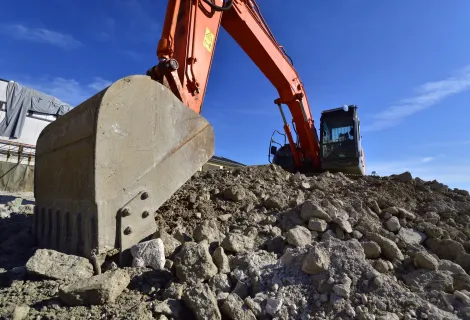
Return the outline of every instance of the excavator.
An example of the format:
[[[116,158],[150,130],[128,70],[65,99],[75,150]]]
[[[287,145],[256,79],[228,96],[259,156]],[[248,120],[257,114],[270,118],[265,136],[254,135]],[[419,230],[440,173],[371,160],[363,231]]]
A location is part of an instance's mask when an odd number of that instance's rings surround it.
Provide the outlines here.
[[[255,0],[168,0],[163,30],[155,52],[159,61],[144,74],[127,76],[116,81],[44,128],[38,139],[36,149],[34,189],[36,201],[33,228],[38,247],[51,249],[91,259],[98,267],[109,257],[117,256],[121,264],[127,261],[132,246],[151,237],[157,228],[154,217],[159,207],[167,200],[214,155],[214,129],[201,113],[220,25],[224,28],[258,67],[277,90],[279,96],[274,98],[284,123],[284,143],[274,147],[272,138],[269,152],[274,162],[288,171],[312,173],[330,171],[361,175],[365,175],[365,162],[362,148],[357,107],[350,105],[322,112],[319,139],[303,84],[283,46],[279,45],[264,19]],[[292,131],[282,107],[287,106],[292,116]]]

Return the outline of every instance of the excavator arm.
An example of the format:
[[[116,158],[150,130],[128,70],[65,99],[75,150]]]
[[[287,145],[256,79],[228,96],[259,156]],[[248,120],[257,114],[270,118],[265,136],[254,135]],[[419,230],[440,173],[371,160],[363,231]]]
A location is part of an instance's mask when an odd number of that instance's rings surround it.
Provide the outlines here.
[[[159,64],[150,70],[148,74],[168,86],[183,103],[197,113],[201,112],[220,26],[227,31],[270,81],[280,94],[274,101],[279,107],[284,123],[284,129],[288,138],[292,153],[297,170],[307,167],[320,168],[319,144],[306,93],[299,76],[283,47],[279,45],[262,16],[258,6],[254,0],[193,0],[189,1],[179,0],[170,0],[168,3],[164,26],[157,50]],[[294,141],[290,128],[281,106],[287,105],[292,115],[299,141],[298,147]]]
[[[130,247],[152,235],[156,228],[154,217],[161,205],[166,201],[214,155],[214,134],[212,126],[200,115],[220,26],[228,32],[276,88],[279,94],[274,100],[282,115],[296,169],[313,168],[320,171],[319,143],[304,87],[287,54],[274,38],[263,18],[254,0],[169,0],[162,35],[157,48],[158,64],[147,71],[147,75],[131,75],[118,80],[44,128],[37,140],[34,177],[35,207],[33,230],[38,246],[93,259],[98,273],[103,260],[118,253],[121,265],[130,259]],[[292,115],[298,139],[295,143],[281,105],[287,105]]]

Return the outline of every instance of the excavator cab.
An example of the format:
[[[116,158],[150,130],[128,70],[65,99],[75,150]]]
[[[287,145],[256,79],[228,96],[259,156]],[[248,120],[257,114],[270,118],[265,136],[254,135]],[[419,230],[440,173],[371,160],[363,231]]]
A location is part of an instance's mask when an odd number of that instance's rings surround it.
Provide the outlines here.
[[[365,175],[365,162],[361,143],[360,124],[360,120],[357,114],[357,106],[353,105],[346,105],[341,108],[326,110],[322,112],[320,120],[320,152],[322,171],[339,172],[350,174]]]
[[[340,108],[325,110],[321,113],[320,124],[320,159],[321,167],[315,168],[310,164],[303,165],[302,167],[296,167],[294,160],[291,146],[287,141],[284,134],[284,144],[276,142],[273,138],[275,133],[280,133],[276,130],[274,131],[270,142],[268,158],[269,162],[280,166],[285,170],[291,172],[299,171],[304,173],[319,172],[342,172],[346,174],[365,175],[365,159],[363,149],[361,144],[360,121],[357,112],[357,106],[353,105],[346,105]],[[300,150],[297,138],[295,149]],[[316,129],[312,127],[312,135],[316,135]]]

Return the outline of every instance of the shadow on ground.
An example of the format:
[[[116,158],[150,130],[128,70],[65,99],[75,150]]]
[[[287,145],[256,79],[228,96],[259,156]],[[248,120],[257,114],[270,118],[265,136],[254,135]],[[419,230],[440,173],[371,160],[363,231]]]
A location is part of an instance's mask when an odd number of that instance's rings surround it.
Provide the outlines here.
[[[9,270],[16,267],[24,266],[30,257],[34,254],[35,248],[35,242],[31,231],[33,216],[29,214],[16,213],[12,213],[9,218],[0,219],[0,269],[4,269]],[[25,200],[22,204],[26,204]]]
[[[0,203],[5,204],[18,198],[18,196],[12,195],[0,195]],[[29,200],[23,198],[21,204],[24,205],[31,204],[35,204],[35,201]]]

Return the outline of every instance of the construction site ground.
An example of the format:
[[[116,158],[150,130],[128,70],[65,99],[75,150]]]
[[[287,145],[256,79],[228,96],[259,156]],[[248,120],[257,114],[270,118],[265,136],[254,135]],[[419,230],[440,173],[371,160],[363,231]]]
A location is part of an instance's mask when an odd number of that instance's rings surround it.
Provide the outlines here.
[[[2,194],[0,213],[0,319],[159,319],[373,319],[377,320],[412,319],[470,319],[470,196],[468,191],[449,188],[436,181],[424,181],[405,173],[388,177],[372,177],[352,178],[339,174],[326,173],[312,177],[289,173],[274,165],[268,165],[197,173],[155,213],[157,228],[153,239],[132,248],[133,265],[119,266],[110,260],[103,264],[101,274],[95,273],[90,260],[36,247],[31,231],[34,208],[33,194]]]

